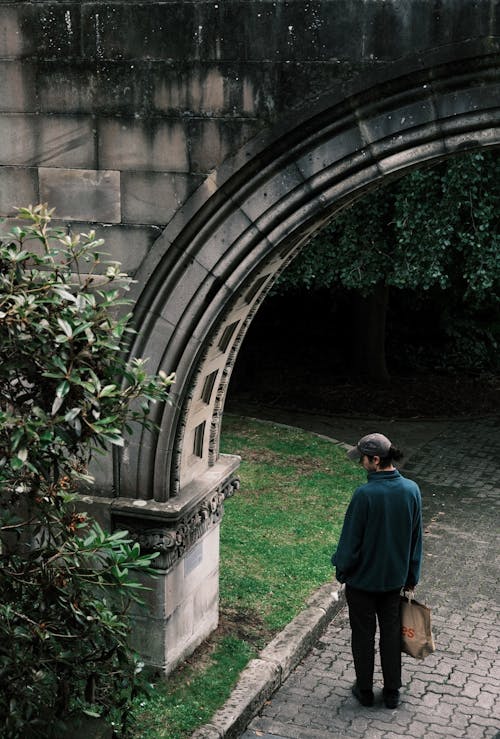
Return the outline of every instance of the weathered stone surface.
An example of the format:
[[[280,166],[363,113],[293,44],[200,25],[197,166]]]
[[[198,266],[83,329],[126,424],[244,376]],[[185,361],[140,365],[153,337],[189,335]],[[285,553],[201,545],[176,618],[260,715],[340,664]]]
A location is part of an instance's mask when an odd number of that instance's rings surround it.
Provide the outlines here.
[[[3,5],[0,14],[0,58],[5,59],[11,59],[18,58],[31,52],[32,43],[25,32],[23,25],[23,21],[24,9],[21,3],[11,4]]]
[[[10,115],[0,115],[0,163],[9,165],[94,168],[96,163],[93,121],[87,117],[39,116],[14,114]]]
[[[203,726],[198,729],[191,735],[191,739],[220,739],[224,736],[217,728],[213,726],[208,724]]]
[[[191,193],[201,181],[201,177],[175,173],[137,172],[124,172],[121,177],[122,187],[122,201],[123,219],[124,223],[161,224],[166,224],[183,204]]]
[[[133,275],[149,252],[161,231],[158,227],[104,223],[92,223],[91,226],[97,237],[104,239],[105,243],[103,247],[107,259],[116,260],[128,274]],[[89,229],[89,222],[72,221],[71,228],[74,233],[87,233]],[[56,218],[55,225],[59,225]],[[101,268],[105,270],[105,264]],[[56,216],[60,215],[56,212]]]
[[[78,59],[81,55],[81,36],[82,32],[80,4],[50,2],[26,2],[20,3],[22,16],[21,22],[24,36],[30,40],[31,52],[39,58],[65,58]]]
[[[291,672],[309,651],[312,645],[321,633],[330,619],[323,610],[313,607],[309,607],[282,630],[260,654],[261,659],[267,660],[272,663],[280,664],[282,681],[286,679]]]
[[[34,168],[28,168],[6,167],[0,166],[0,216],[15,216],[15,207],[21,207],[38,201],[38,185],[37,170]]]
[[[222,736],[228,739],[236,738],[246,726],[258,707],[262,706],[266,699],[270,697],[280,683],[280,673],[278,665],[259,659],[255,659],[250,662],[241,675],[236,686],[227,702],[212,716],[211,725],[217,728]]]
[[[151,664],[166,673],[170,672],[176,664],[188,654],[216,628],[218,621],[218,607],[219,529],[218,525],[198,541],[184,559],[180,559],[176,565],[167,572],[159,571],[154,581],[149,578],[143,578],[146,586],[151,589],[144,596],[148,609],[134,609],[134,626],[132,636],[132,644]]]
[[[120,173],[116,171],[103,170],[40,168],[39,173],[41,199],[55,207],[58,218],[70,220],[85,220],[91,222],[98,221],[112,223],[118,223],[121,219],[120,182]]]
[[[182,124],[175,121],[162,121],[158,119],[133,119],[117,118],[115,119],[101,119],[98,123],[99,147],[99,159],[101,166],[122,170],[189,172],[189,165],[186,132]]]
[[[189,122],[188,130],[190,157],[190,169],[194,172],[208,173],[223,162],[228,156],[235,153],[253,136],[261,129],[259,123],[252,123],[246,120],[236,122],[228,119],[213,119],[211,120],[194,120]]]
[[[33,76],[36,81],[36,109],[43,113],[82,114],[93,114],[96,109],[96,95],[101,86],[99,75],[94,62],[80,59],[73,60],[61,59],[40,59],[32,64]],[[106,98],[103,102],[103,108],[109,109],[109,104]],[[107,89],[105,94],[110,95]]]
[[[31,65],[17,61],[0,61],[0,112],[28,112],[36,108],[36,94],[33,73],[33,68]]]

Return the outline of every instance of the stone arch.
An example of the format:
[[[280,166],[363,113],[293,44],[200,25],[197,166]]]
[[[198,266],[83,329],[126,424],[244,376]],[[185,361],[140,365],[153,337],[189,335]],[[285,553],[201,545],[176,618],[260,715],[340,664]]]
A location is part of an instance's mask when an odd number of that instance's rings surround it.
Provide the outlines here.
[[[236,354],[253,315],[280,271],[314,233],[340,209],[389,178],[400,177],[411,168],[434,162],[462,150],[500,144],[500,114],[498,88],[499,55],[452,49],[435,51],[434,58],[405,60],[404,72],[395,64],[363,89],[350,90],[346,97],[326,95],[314,108],[302,110],[271,132],[259,137],[209,178],[170,223],[137,274],[136,317],[138,336],[132,350],[133,355],[151,357],[150,370],[178,371],[171,405],[157,409],[155,420],[161,430],[155,435],[145,431],[133,440],[120,464],[119,496],[181,506],[219,475],[218,439],[224,399]]]

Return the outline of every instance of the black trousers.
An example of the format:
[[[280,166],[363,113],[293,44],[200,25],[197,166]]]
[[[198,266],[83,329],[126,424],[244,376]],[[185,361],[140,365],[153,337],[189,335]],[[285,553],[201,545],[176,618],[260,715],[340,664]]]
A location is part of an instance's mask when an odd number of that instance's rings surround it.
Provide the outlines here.
[[[358,687],[362,690],[370,690],[373,686],[373,680],[375,649],[376,620],[378,619],[380,635],[379,645],[384,684],[384,689],[393,690],[401,688],[401,643],[400,620],[400,589],[387,592],[370,592],[356,589],[346,585],[346,592],[352,636],[351,644]]]

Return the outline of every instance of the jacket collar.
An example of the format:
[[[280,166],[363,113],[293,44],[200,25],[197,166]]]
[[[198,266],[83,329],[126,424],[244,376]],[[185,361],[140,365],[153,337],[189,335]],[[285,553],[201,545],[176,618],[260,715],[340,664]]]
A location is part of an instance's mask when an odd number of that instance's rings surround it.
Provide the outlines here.
[[[396,469],[388,471],[375,471],[367,473],[368,480],[374,480],[393,479],[401,476],[400,472]]]

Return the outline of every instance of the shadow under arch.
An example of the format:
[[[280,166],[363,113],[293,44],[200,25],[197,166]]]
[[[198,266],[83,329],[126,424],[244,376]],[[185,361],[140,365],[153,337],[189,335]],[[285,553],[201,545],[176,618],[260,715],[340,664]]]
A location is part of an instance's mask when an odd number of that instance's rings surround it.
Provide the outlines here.
[[[309,238],[340,210],[386,179],[401,177],[412,168],[432,163],[463,150],[500,145],[500,55],[485,53],[446,63],[416,62],[413,71],[398,75],[393,64],[382,80],[332,103],[326,95],[314,111],[302,111],[293,124],[288,121],[252,143],[212,174],[168,226],[137,274],[135,321],[138,333],[130,354],[150,358],[149,371],[177,371],[177,380],[170,404],[157,408],[154,417],[159,433],[143,431],[134,436],[119,464],[118,496],[166,503],[178,512],[217,466],[220,421],[232,367],[248,325],[275,279]]]

